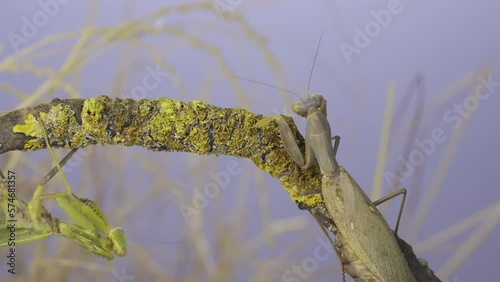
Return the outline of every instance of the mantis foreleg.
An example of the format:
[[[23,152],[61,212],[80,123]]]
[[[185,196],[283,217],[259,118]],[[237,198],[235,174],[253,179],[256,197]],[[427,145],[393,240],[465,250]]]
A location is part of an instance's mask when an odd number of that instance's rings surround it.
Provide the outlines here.
[[[99,237],[99,232],[105,233],[114,253],[119,256],[124,256],[126,253],[126,241],[124,233],[121,228],[117,228],[111,229],[107,217],[98,205],[92,200],[79,198],[74,195],[70,186],[58,162],[56,162],[56,166],[62,177],[66,187],[66,191],[57,193],[39,195],[36,201],[41,201],[46,199],[55,198],[58,204],[73,221],[87,233],[94,238]],[[55,160],[55,156],[51,148],[47,133],[45,127],[42,122],[42,126],[44,133],[44,137],[49,151],[53,159]]]
[[[81,199],[75,196],[62,170],[62,166],[67,162],[76,151],[76,149],[71,150],[59,164],[56,159],[49,142],[47,133],[41,120],[39,120],[42,127],[47,147],[56,165],[42,180],[36,189],[32,198],[27,205],[22,199],[10,197],[16,206],[16,215],[20,216],[18,221],[16,242],[20,244],[45,238],[53,234],[57,234],[71,239],[93,253],[111,260],[115,255],[122,256],[126,255],[126,240],[122,228],[110,228],[107,217],[94,201],[87,199]],[[42,201],[47,199],[55,199],[61,208],[75,224],[66,223],[55,218],[42,206]],[[48,194],[43,194],[47,183],[58,171],[62,176],[67,191]],[[1,211],[4,215],[7,211],[7,186],[2,181],[0,197]],[[8,245],[6,236],[0,232],[0,247]],[[7,225],[2,220],[1,225]]]

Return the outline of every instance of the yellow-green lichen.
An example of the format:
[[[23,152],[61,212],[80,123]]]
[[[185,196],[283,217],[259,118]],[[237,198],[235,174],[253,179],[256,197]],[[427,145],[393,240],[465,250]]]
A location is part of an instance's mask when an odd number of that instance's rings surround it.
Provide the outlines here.
[[[107,138],[106,126],[106,122],[101,122],[106,108],[105,104],[98,98],[90,98],[85,100],[83,105],[82,114],[82,126],[85,132],[97,137],[103,138]]]
[[[123,138],[119,137],[121,136],[116,136],[114,137],[113,137],[112,141],[114,142],[112,143],[119,144],[123,142]]]
[[[140,141],[138,141],[142,136],[143,132],[140,130],[135,126],[131,127],[129,127],[124,129],[123,134],[122,132],[123,137],[120,137],[120,142],[124,144],[126,146],[131,146],[135,144]]]
[[[324,203],[323,198],[321,194],[317,194],[309,195],[306,196],[300,195],[294,191],[293,191],[286,189],[287,191],[290,195],[292,200],[296,202],[301,202],[311,207],[315,206],[320,203]]]
[[[323,198],[320,193],[310,194],[303,194],[308,191],[318,191],[321,187],[322,184],[321,177],[314,177],[309,169],[301,172],[304,176],[302,180],[306,179],[310,182],[306,183],[301,182],[297,183],[297,177],[290,177],[285,181],[282,182],[285,188],[290,195],[293,201],[305,203],[309,206],[314,206],[319,203],[323,203]],[[307,190],[302,190],[306,188]],[[298,192],[300,188],[300,193]]]
[[[40,117],[38,118],[31,114],[29,114],[24,121],[25,124],[14,125],[13,130],[14,133],[22,133],[28,136],[38,138],[30,140],[24,145],[24,149],[30,149],[34,150],[42,148],[45,148],[45,142],[43,136],[44,132],[40,120],[47,128],[51,128],[50,135],[59,139],[71,138],[74,134],[68,128],[78,128],[77,122],[74,116],[75,112],[68,107],[61,104],[57,104],[50,109],[48,113],[40,112]]]
[[[50,108],[49,113],[40,112],[40,118],[46,126],[52,128],[51,133],[54,137],[63,139],[72,137],[74,134],[67,129],[79,127],[75,117],[75,112],[70,108],[62,104],[58,104]]]
[[[83,144],[83,143],[85,140],[84,135],[80,132],[76,132],[78,133],[75,133],[71,139],[71,143],[74,144]]]
[[[229,129],[226,124],[220,124],[216,130],[217,130],[215,141],[216,143],[221,144],[225,144],[229,141],[230,141],[231,136],[229,130]]]
[[[161,110],[169,114],[171,114],[175,112],[181,108],[182,104],[178,99],[161,98],[157,101],[159,101],[160,110]]]
[[[140,101],[139,112],[140,116],[142,117],[146,117],[151,111],[154,107],[153,102],[149,100],[144,99]]]
[[[165,117],[164,115],[158,114],[150,120],[148,124],[151,132],[150,135],[155,141],[159,143],[166,143],[172,134],[172,122]]]
[[[210,144],[209,135],[208,131],[204,128],[200,127],[193,127],[191,130],[189,135],[186,141],[193,145],[193,151],[199,154],[203,154],[207,153],[210,149]]]
[[[148,125],[150,131],[150,135],[156,142],[165,144],[174,145],[173,143],[175,143],[172,136],[174,125],[183,127],[182,121],[178,120],[176,113],[178,108],[180,108],[179,101],[175,99],[162,98],[158,100],[158,111],[155,116],[152,117],[149,122]]]
[[[43,130],[39,122],[34,115],[29,114],[24,121],[25,124],[16,125],[12,128],[14,133],[22,133],[27,136],[41,138],[39,137],[43,137]],[[35,150],[43,147],[38,139],[31,139],[24,145],[24,149],[31,149]]]
[[[189,106],[193,108],[195,110],[206,109],[204,108],[208,107],[199,100],[193,100],[189,102]]]

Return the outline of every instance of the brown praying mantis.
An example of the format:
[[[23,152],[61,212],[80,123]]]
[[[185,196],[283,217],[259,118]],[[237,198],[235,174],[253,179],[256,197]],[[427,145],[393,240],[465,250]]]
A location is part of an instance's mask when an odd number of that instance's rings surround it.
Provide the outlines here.
[[[379,200],[372,202],[348,172],[342,167],[337,164],[336,155],[340,141],[340,136],[331,137],[331,128],[326,116],[326,101],[321,94],[316,94],[293,104],[292,109],[295,113],[307,119],[305,140],[306,144],[305,157],[301,152],[290,128],[282,116],[269,116],[256,123],[255,127],[260,127],[272,121],[277,122],[282,141],[285,149],[288,154],[300,168],[307,169],[314,165],[316,160],[320,167],[322,175],[322,188],[315,193],[321,193],[336,230],[335,244],[331,239],[318,218],[314,216],[334,247],[343,266],[343,271],[359,282],[366,281],[385,281],[389,282],[416,281],[399,247],[393,232],[376,206],[381,203],[400,194],[404,194],[395,230],[397,232],[406,195],[406,188],[391,193]]]
[[[42,180],[36,189],[31,200],[27,203],[16,196],[1,172],[0,195],[0,247],[13,247],[17,244],[22,244],[46,238],[54,234],[66,237],[74,241],[84,248],[93,253],[111,260],[115,255],[122,256],[126,255],[126,240],[122,228],[111,229],[106,216],[99,206],[92,200],[79,198],[75,196],[61,168],[78,149],[71,150],[59,164],[51,148],[45,128],[43,124],[39,119],[42,128],[47,147],[56,165]],[[66,223],[51,215],[42,205],[42,201],[53,198],[75,224]],[[59,172],[66,186],[66,191],[43,195],[46,185],[57,172]]]

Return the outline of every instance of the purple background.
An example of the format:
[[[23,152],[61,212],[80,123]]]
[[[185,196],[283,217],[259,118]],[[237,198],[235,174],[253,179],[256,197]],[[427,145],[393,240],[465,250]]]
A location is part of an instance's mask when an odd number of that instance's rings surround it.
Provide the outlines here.
[[[143,80],[157,65],[150,52],[128,41],[107,45],[83,59],[87,63],[81,71],[64,79],[85,98],[106,94],[112,97],[141,98],[176,97],[185,102],[196,99],[223,107],[241,107],[257,113],[292,115],[291,104],[297,98],[271,88],[233,79],[222,71],[218,60],[213,54],[195,47],[186,39],[190,36],[219,49],[232,74],[286,88],[305,97],[311,67],[320,34],[325,31],[311,81],[310,93],[321,93],[328,101],[328,116],[333,133],[342,136],[338,159],[370,196],[376,170],[388,84],[393,80],[397,86],[397,99],[386,171],[394,171],[399,155],[408,160],[408,152],[404,153],[405,141],[410,143],[409,152],[417,150],[412,141],[428,139],[436,128],[441,128],[447,137],[403,183],[409,193],[400,234],[413,245],[418,256],[426,259],[437,273],[456,255],[456,250],[470,245],[472,249],[458,268],[443,279],[450,281],[488,281],[500,275],[500,249],[498,169],[500,165],[498,125],[500,101],[498,86],[493,86],[491,95],[479,104],[456,130],[442,118],[448,110],[471,99],[479,82],[477,73],[489,65],[493,81],[500,81],[498,65],[500,45],[498,34],[500,5],[494,1],[481,1],[481,5],[470,1],[272,1],[225,1],[234,9],[219,18],[214,8],[181,14],[172,13],[147,25],[167,28],[163,35],[144,34],[140,39],[154,47],[175,69],[159,66],[160,71],[169,73],[155,87],[144,92],[136,92]],[[228,162],[242,169],[203,211],[208,253],[217,269],[221,257],[246,247],[261,236],[269,222],[293,218],[306,226],[276,236],[274,243],[265,241],[234,262],[232,278],[239,281],[258,279],[257,272],[269,267],[266,279],[281,279],[284,271],[311,256],[323,234],[309,215],[298,210],[274,178],[256,169],[250,162],[229,157],[198,156],[181,153],[153,153],[143,149],[117,146],[99,146],[80,151],[86,153],[67,174],[78,195],[98,199],[113,224],[124,228],[131,243],[128,256],[110,262],[90,256],[81,259],[91,266],[73,269],[72,275],[76,276],[86,269],[94,269],[103,282],[117,279],[115,273],[124,270],[138,281],[145,279],[144,273],[180,280],[187,277],[187,262],[173,264],[177,260],[193,261],[202,256],[203,244],[189,236],[195,236],[179,212],[179,205],[191,203],[194,188],[201,189],[213,181],[209,173],[224,171]],[[22,31],[27,21],[34,23],[33,16],[45,11],[41,3],[11,2],[0,7],[1,60],[47,36],[62,32],[79,30],[85,26],[112,27],[134,19],[139,19],[161,7],[162,2],[106,1],[93,3],[70,1],[50,8],[54,13],[31,34]],[[49,266],[69,270],[72,266],[48,249],[58,245],[61,239],[51,238],[42,242],[19,247],[18,252],[25,262],[16,277],[35,275]],[[50,162],[47,151],[30,153],[9,153],[1,157],[2,169],[15,170],[20,176],[20,183],[33,188],[47,171]],[[498,211],[487,213],[488,218],[424,252],[419,250],[420,243],[471,215],[494,205]],[[424,78],[425,96],[420,95],[425,106],[419,130],[408,129],[417,109],[415,100],[402,106],[400,101],[417,73]],[[244,15],[252,28],[266,38],[270,52],[281,64],[282,72],[273,69],[255,42],[246,36],[239,25],[227,18],[234,14]],[[0,81],[31,94],[46,78],[23,72],[15,74],[1,70]],[[60,68],[76,40],[50,44],[44,51],[60,49],[47,57],[35,60],[34,65]],[[326,281],[333,275],[339,281],[338,259],[332,254],[326,261],[321,261],[305,280]],[[0,112],[17,108],[24,99],[0,89]],[[32,246],[40,247],[45,264],[28,272]],[[468,241],[484,222],[491,224],[493,231],[473,245]],[[51,101],[52,97],[66,98],[72,96],[60,89],[54,94],[45,93],[27,105]],[[431,180],[437,175],[443,178],[434,200],[426,200],[430,192]],[[382,208],[390,225],[394,227],[398,200],[388,209]],[[365,47],[356,41],[359,29],[373,32]],[[389,5],[394,13],[382,25],[375,23],[373,14],[385,15]],[[358,53],[345,57],[340,46],[345,43],[359,47]],[[203,277],[209,281],[206,267],[190,265]],[[457,150],[445,156],[460,131],[465,133],[457,138]],[[1,255],[0,278],[9,277]],[[429,214],[419,227],[416,216],[424,211]],[[221,242],[221,238],[232,238],[233,248]],[[48,189],[64,189],[58,180]],[[305,121],[294,116],[303,133]],[[467,74],[472,77],[468,83],[458,84]],[[383,181],[383,194],[387,193],[390,182]],[[439,169],[444,160],[450,161],[448,169]],[[33,191],[20,189],[26,200]],[[182,30],[183,37],[170,33],[173,29]],[[62,215],[55,205],[49,205],[56,215]],[[441,94],[451,87],[452,98]],[[13,34],[24,39],[13,44]],[[76,249],[76,244],[64,245]]]

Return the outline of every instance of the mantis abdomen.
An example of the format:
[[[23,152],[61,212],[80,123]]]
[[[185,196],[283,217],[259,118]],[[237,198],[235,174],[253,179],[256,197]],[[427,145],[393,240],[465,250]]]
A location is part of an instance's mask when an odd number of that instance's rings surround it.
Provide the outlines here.
[[[323,176],[323,197],[328,211],[335,216],[335,223],[338,229],[335,246],[339,257],[342,262],[344,271],[357,281],[381,281],[388,282],[415,281],[399,247],[392,231],[383,217],[378,210],[355,181],[343,167],[339,166],[338,173],[334,177]]]

